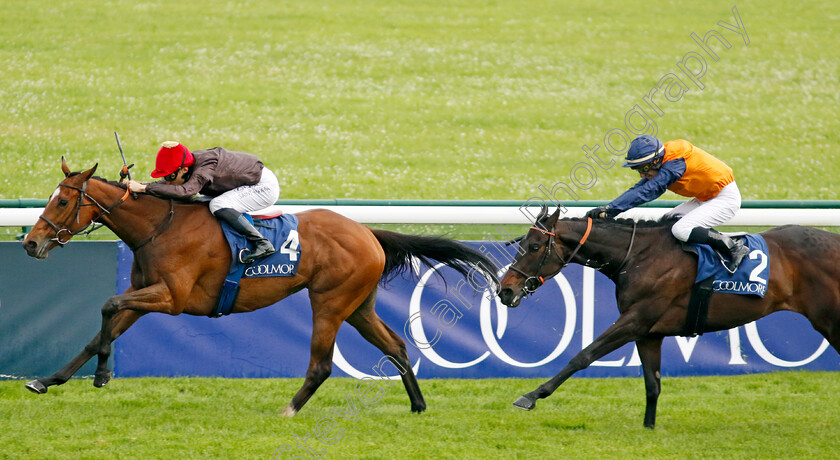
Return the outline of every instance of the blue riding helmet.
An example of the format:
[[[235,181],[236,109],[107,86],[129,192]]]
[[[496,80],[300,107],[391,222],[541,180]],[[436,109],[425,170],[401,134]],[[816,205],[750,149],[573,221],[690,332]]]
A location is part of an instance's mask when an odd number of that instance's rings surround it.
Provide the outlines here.
[[[657,138],[650,135],[644,135],[637,138],[632,141],[626,156],[626,162],[621,166],[626,167],[636,167],[656,160],[664,156],[664,144]]]

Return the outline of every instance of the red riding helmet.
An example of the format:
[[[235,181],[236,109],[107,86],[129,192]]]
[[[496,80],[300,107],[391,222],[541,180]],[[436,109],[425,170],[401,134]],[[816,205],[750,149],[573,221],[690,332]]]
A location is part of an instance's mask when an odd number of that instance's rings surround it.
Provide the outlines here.
[[[184,166],[188,167],[193,165],[194,161],[194,157],[188,149],[180,143],[173,141],[167,141],[162,144],[156,158],[155,170],[151,173],[151,177],[156,178],[163,177],[173,173]]]

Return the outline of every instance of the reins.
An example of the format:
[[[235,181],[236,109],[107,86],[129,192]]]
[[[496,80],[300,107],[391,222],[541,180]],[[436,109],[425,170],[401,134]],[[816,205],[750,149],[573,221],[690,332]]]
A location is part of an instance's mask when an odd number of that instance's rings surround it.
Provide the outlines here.
[[[131,247],[132,251],[136,251],[147,244],[152,241],[158,236],[164,232],[168,229],[174,217],[174,200],[169,199],[170,209],[167,218],[162,221],[161,222],[151,236],[148,237],[134,247]]]
[[[624,266],[628,260],[632,250],[634,243],[637,226],[637,223],[634,219],[633,224],[633,229],[630,241],[627,252],[621,263],[619,265],[616,273],[620,273]]]

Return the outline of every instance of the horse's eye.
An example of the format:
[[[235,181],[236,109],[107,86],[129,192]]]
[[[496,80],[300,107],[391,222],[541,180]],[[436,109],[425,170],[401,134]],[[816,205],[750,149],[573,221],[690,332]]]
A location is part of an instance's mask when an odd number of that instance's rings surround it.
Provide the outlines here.
[[[58,203],[59,208],[60,207],[64,207],[68,205],[68,200],[62,199],[60,199]]]
[[[541,245],[537,243],[532,243],[530,246],[530,250],[533,252],[537,252],[540,249]]]

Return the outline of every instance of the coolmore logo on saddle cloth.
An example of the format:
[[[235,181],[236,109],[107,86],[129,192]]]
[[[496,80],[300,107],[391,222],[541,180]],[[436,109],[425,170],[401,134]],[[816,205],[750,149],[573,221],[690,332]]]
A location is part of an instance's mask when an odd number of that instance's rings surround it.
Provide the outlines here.
[[[769,252],[764,238],[758,234],[744,235],[744,242],[750,250],[749,254],[743,261],[735,273],[731,275],[723,266],[719,256],[707,245],[690,245],[697,249],[698,259],[698,274],[695,282],[699,282],[709,277],[714,276],[713,291],[715,292],[750,295],[756,295],[763,298],[766,292],[769,275]]]
[[[256,227],[274,246],[277,252],[266,258],[255,262],[246,266],[243,274],[243,278],[292,276],[296,274],[301,255],[301,251],[298,232],[298,218],[292,214],[284,214],[276,218],[257,220]],[[220,221],[233,258],[232,268],[239,264],[239,253],[244,250],[250,250],[250,246],[245,238],[226,224]]]

